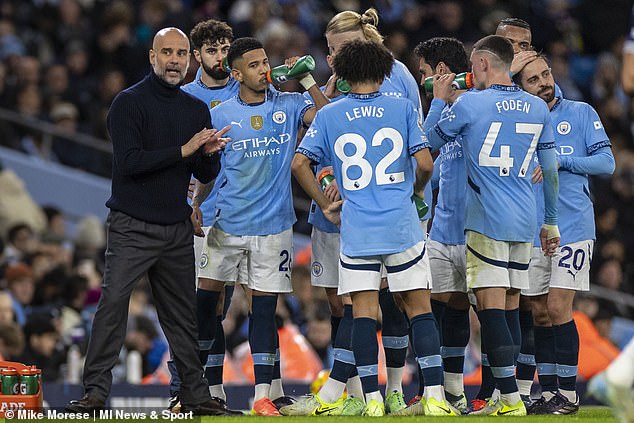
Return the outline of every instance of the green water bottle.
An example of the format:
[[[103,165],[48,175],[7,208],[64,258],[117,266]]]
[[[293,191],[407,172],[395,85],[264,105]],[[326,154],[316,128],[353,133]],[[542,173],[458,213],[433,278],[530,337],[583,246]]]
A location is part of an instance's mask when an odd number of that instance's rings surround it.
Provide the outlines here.
[[[292,68],[289,68],[284,64],[271,69],[267,74],[267,80],[271,83],[278,86],[288,81],[301,77],[314,70],[315,66],[314,58],[310,55],[306,55],[299,58]],[[224,58],[220,63],[220,65],[225,71],[229,73],[231,72],[231,68],[228,63],[227,58]]]
[[[321,170],[321,171],[318,175],[318,179],[322,187],[322,189],[325,189],[335,178],[332,172],[329,168],[325,168]]]
[[[313,57],[309,55],[306,55],[299,58],[292,68],[289,69],[286,65],[281,65],[271,69],[267,74],[267,80],[274,85],[280,85],[290,80],[301,77],[315,69],[315,62]]]
[[[227,57],[226,57],[221,61],[220,62],[220,67],[228,73],[231,73],[231,67],[229,66]]]
[[[352,88],[351,87],[345,79],[343,79],[339,78],[336,82],[336,86],[337,88],[341,93],[346,94],[350,92]]]
[[[451,85],[457,90],[463,90],[472,88],[474,86],[473,81],[473,74],[470,72],[464,72],[456,75],[454,80]],[[426,93],[431,94],[433,93],[433,76],[426,78],[423,85]]]
[[[422,219],[428,212],[429,208],[426,202],[419,196],[415,194],[413,194],[412,198],[416,207],[419,219]]]
[[[39,385],[38,376],[36,370],[32,368],[28,368],[19,371],[19,379],[20,383],[19,388],[19,393],[22,395],[32,395],[37,394],[39,389]]]
[[[2,370],[2,395],[15,395],[19,394],[19,378],[17,370],[13,368],[6,368]]]

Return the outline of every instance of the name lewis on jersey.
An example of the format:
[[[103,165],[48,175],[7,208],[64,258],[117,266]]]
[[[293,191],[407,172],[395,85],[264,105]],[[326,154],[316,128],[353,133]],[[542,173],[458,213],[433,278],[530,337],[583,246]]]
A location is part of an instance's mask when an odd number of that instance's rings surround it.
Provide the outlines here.
[[[369,117],[382,118],[384,113],[384,108],[375,106],[363,106],[359,107],[355,107],[350,111],[346,111],[345,113],[348,120],[351,121],[356,120],[354,119]]]

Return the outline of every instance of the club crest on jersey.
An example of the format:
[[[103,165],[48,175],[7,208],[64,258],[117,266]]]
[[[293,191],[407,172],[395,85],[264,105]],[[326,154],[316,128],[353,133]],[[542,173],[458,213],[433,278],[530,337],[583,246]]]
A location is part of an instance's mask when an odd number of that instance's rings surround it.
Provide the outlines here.
[[[202,269],[206,267],[208,263],[208,258],[207,254],[202,254],[199,265],[200,268]]]
[[[221,103],[221,100],[214,100],[210,101],[210,109],[212,109]]]
[[[250,121],[252,128],[256,130],[260,130],[263,126],[263,117],[258,115],[256,115],[250,117]]]
[[[272,117],[274,122],[278,124],[283,124],[286,120],[286,114],[282,111],[277,111],[275,112],[274,112]]]
[[[562,121],[558,123],[557,128],[557,132],[562,135],[567,135],[571,130],[571,124],[567,121]]]

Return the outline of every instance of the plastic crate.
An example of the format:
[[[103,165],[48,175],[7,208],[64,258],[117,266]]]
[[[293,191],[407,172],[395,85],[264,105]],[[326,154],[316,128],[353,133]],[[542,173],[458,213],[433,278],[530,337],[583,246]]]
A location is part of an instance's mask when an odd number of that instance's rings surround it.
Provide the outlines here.
[[[27,395],[8,395],[0,394],[0,418],[5,418],[5,411],[10,410],[15,411],[23,409],[38,411],[43,411],[43,400],[42,383],[41,378],[38,381],[38,390],[37,394]],[[0,361],[0,368],[13,368],[19,372],[24,369],[30,368],[32,367],[21,363],[5,361]]]

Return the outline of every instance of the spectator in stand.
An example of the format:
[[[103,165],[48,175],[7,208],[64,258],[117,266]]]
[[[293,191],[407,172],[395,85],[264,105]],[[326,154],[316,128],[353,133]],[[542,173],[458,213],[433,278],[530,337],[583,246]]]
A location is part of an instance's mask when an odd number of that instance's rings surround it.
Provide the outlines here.
[[[334,357],[334,353],[330,336],[331,330],[330,313],[327,302],[322,302],[323,307],[315,313],[315,314],[308,322],[305,336],[310,344],[321,360],[324,369],[328,369],[332,368]]]
[[[8,267],[5,273],[5,278],[7,283],[7,287],[11,296],[16,322],[22,326],[26,324],[28,315],[30,314],[30,305],[34,295],[35,285],[30,267],[23,263],[18,263]]]
[[[62,376],[60,371],[62,363],[66,362],[66,352],[58,348],[59,334],[49,316],[35,315],[30,317],[24,328],[24,337],[26,342],[26,346],[23,353],[17,357],[17,361],[29,365],[35,365],[42,370],[42,380],[45,382],[57,382]]]
[[[53,106],[61,102],[66,102],[71,101],[69,89],[69,80],[68,69],[64,63],[55,63],[46,68],[45,80],[45,84],[43,88],[45,106],[47,110],[52,110]]]
[[[152,373],[160,366],[163,355],[168,351],[166,342],[161,338],[157,329],[153,321],[147,317],[142,315],[137,315],[132,323],[133,329],[128,331],[126,338],[125,344],[128,351],[137,351],[141,354],[142,360],[142,375],[144,377]]]
[[[87,258],[101,260],[102,255],[106,245],[106,233],[102,222],[97,216],[89,215],[80,220],[77,226],[76,234],[74,238],[74,243],[76,251],[81,251],[81,256]]]
[[[83,310],[87,296],[88,288],[88,282],[86,278],[78,275],[72,275],[67,278],[61,293],[62,307],[61,305],[60,326],[59,324],[60,334],[66,339],[72,339],[73,331],[78,327],[83,329],[83,320],[81,314]]]
[[[24,336],[22,330],[18,324],[14,322],[8,322],[6,323],[0,323],[0,360],[14,361],[17,357],[21,355],[24,349],[24,343],[25,345]]]
[[[2,289],[4,290],[0,290],[0,323],[6,323],[15,322],[15,315],[13,307],[11,294],[6,290]]]
[[[19,223],[9,228],[7,232],[7,239],[8,243],[5,249],[5,260],[9,263],[16,263],[21,261],[30,253],[34,252],[38,246],[34,232],[28,224],[24,223]]]
[[[32,235],[40,232],[44,230],[46,223],[45,216],[38,205],[34,202],[26,189],[23,181],[10,169],[3,169],[1,162],[0,165],[0,235],[7,243],[7,249],[12,244],[11,237],[8,233],[14,226],[26,224]],[[8,251],[5,251],[5,260],[7,255]]]

